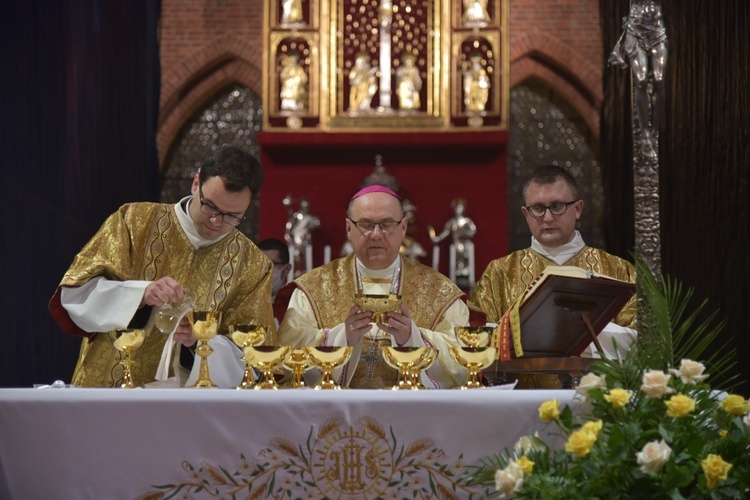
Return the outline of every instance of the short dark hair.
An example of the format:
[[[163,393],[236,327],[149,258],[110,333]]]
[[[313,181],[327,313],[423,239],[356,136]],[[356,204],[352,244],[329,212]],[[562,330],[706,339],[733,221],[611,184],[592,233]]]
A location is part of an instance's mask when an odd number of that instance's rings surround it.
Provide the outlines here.
[[[236,146],[225,144],[207,158],[203,163],[200,169],[199,178],[201,184],[213,177],[218,176],[222,178],[225,188],[232,193],[242,191],[245,187],[249,188],[255,200],[263,181],[263,172],[259,160],[252,154]]]
[[[289,250],[287,245],[282,241],[278,239],[274,238],[268,238],[259,242],[257,246],[261,250],[274,250],[278,251],[279,257],[281,263],[285,264],[289,263],[290,259]]]
[[[528,189],[531,183],[542,185],[553,184],[560,179],[564,180],[570,189],[574,198],[579,200],[579,194],[577,184],[572,175],[562,167],[555,165],[545,165],[534,170],[524,185],[522,195],[525,200],[528,193]]]

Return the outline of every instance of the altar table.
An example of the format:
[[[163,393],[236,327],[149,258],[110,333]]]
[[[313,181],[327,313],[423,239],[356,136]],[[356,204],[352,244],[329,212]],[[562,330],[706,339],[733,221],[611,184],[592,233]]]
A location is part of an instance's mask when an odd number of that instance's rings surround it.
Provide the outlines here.
[[[469,466],[490,454],[512,448],[520,437],[539,431],[542,436],[556,428],[538,420],[538,405],[552,398],[575,407],[574,391],[534,391],[485,389],[404,391],[372,390],[317,391],[310,389],[285,390],[173,389],[95,389],[69,388],[61,389],[0,389],[0,499],[77,499],[198,498],[266,498],[364,498],[483,497],[488,492],[462,484],[459,479]]]

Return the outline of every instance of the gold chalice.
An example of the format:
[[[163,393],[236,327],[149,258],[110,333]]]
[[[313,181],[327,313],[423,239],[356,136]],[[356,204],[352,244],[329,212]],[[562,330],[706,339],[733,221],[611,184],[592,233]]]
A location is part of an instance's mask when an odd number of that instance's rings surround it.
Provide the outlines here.
[[[285,366],[293,371],[294,377],[291,387],[294,388],[298,388],[305,387],[306,385],[303,378],[304,373],[310,366],[310,361],[308,353],[305,348],[293,348],[286,360]]]
[[[229,330],[230,336],[234,343],[242,349],[245,354],[242,360],[245,364],[245,368],[243,380],[237,389],[248,389],[253,388],[254,384],[251,367],[248,356],[253,354],[244,350],[246,346],[254,346],[262,344],[265,340],[266,330],[264,326],[253,324],[229,325]]]
[[[480,381],[478,375],[481,370],[490,366],[495,360],[497,348],[485,346],[483,347],[450,347],[450,353],[454,360],[469,371],[469,379],[465,385],[460,387],[460,389],[472,389],[484,387]]]
[[[333,379],[333,372],[335,368],[342,365],[347,362],[351,354],[353,346],[315,346],[306,348],[309,358],[313,366],[317,367],[321,370],[322,374],[320,382],[315,387],[316,390],[327,389],[333,389],[337,390],[341,388]]]
[[[217,335],[219,324],[221,320],[221,312],[217,311],[198,311],[190,310],[188,313],[188,318],[192,328],[193,335],[199,340],[199,344],[195,351],[196,354],[201,357],[199,376],[197,381],[193,387],[200,388],[206,388],[217,387],[210,379],[207,357],[213,352],[213,348],[207,342]]]
[[[272,372],[284,364],[292,348],[289,346],[264,346],[260,345],[254,346],[244,346],[245,358],[248,359],[252,367],[262,372],[262,380],[255,384],[255,389],[278,389],[278,385]]]
[[[420,372],[430,367],[439,351],[426,346],[403,347],[393,346],[382,346],[383,356],[386,363],[399,371],[399,383],[391,388],[394,390],[405,389],[417,390],[425,388],[421,381]]]
[[[117,329],[109,332],[110,339],[112,340],[115,349],[123,353],[123,357],[121,362],[124,368],[123,382],[120,388],[135,388],[132,379],[132,375],[131,371],[134,361],[131,356],[144,342],[146,334],[144,329]]]
[[[492,338],[494,328],[486,326],[459,326],[454,328],[458,341],[462,346],[471,347],[483,347],[488,346]]]
[[[386,312],[395,312],[400,313],[400,307],[402,302],[401,295],[391,294],[387,295],[369,294],[362,294],[356,293],[353,301],[364,311],[370,311],[373,313],[372,322],[377,323],[387,323]]]

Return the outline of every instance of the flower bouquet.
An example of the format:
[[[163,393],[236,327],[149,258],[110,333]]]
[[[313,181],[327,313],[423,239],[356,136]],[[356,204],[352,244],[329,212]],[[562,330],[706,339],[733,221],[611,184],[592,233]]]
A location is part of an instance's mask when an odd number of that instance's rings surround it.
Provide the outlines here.
[[[702,353],[716,338],[721,325],[713,327],[715,314],[696,326],[695,321],[705,303],[684,319],[691,292],[682,294],[679,286],[669,282],[659,283],[644,264],[638,262],[639,298],[645,301],[644,315],[639,308],[640,337],[628,356],[596,363],[593,370],[582,378],[576,390],[581,404],[574,410],[560,407],[555,399],[540,405],[539,415],[565,443],[563,449],[553,449],[537,435],[522,437],[513,449],[487,457],[464,479],[470,484],[495,485],[499,498],[579,499],[598,498],[686,499],[691,498],[750,498],[750,403],[742,396],[717,390],[709,385],[706,365],[692,360],[689,355]],[[729,356],[713,355],[707,364],[721,376],[733,365]]]

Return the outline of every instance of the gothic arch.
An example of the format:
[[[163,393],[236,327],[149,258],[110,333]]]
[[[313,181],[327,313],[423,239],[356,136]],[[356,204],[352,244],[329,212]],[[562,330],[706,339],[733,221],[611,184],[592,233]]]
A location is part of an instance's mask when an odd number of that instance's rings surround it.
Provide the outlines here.
[[[199,107],[219,91],[234,82],[247,87],[262,96],[262,72],[261,68],[262,54],[261,50],[232,36],[226,36],[209,44],[167,74],[162,79],[159,120],[157,132],[157,145],[160,169],[164,167],[164,161],[171,145],[182,126]]]
[[[514,87],[533,77],[543,82],[568,102],[579,113],[591,130],[595,137],[599,137],[600,109],[603,98],[602,79],[602,70],[569,47],[559,42],[555,37],[542,33],[530,33],[512,39],[510,47],[510,88]]]

